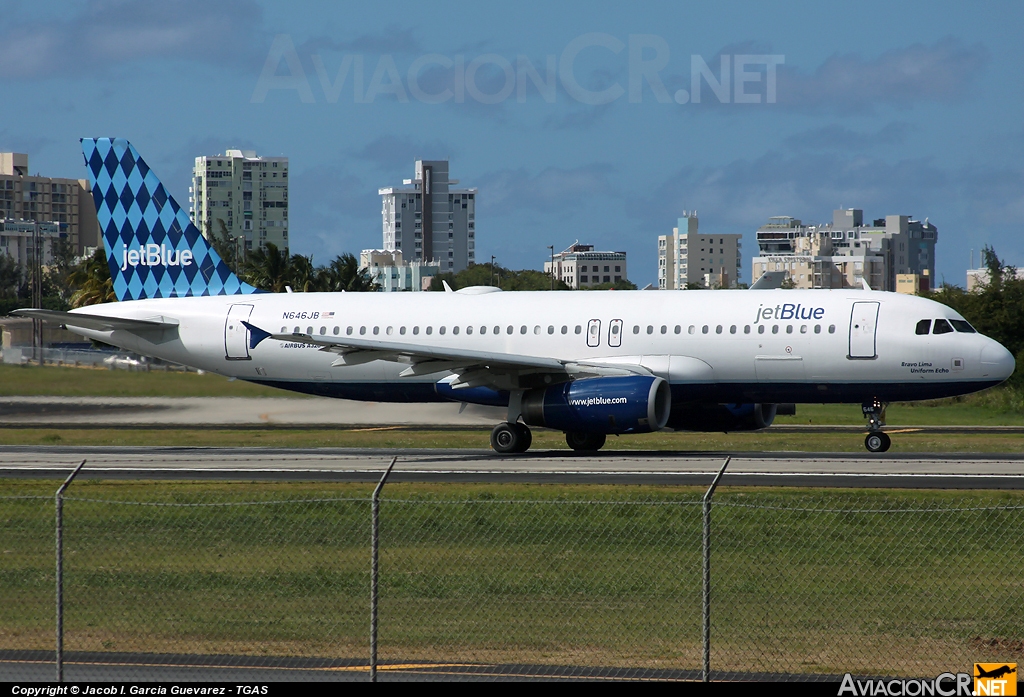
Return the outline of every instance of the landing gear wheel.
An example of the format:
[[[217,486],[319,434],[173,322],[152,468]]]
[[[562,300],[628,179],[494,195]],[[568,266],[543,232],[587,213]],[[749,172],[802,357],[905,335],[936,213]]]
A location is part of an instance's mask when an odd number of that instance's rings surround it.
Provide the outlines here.
[[[883,432],[872,432],[867,435],[865,439],[865,446],[868,451],[875,453],[888,451],[891,445],[891,440],[889,436]]]
[[[504,422],[495,426],[491,433],[490,442],[492,449],[501,454],[526,452],[532,442],[532,433],[524,424]]]
[[[603,447],[606,441],[606,434],[598,433],[576,432],[566,432],[566,441],[570,448],[577,451],[596,451]]]
[[[512,425],[519,431],[521,442],[519,448],[514,452],[525,452],[532,446],[532,432],[529,427],[521,423],[516,423]]]

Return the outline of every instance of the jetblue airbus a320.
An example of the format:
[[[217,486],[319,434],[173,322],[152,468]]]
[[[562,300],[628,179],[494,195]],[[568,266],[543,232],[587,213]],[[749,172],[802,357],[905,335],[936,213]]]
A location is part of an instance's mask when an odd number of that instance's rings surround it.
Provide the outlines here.
[[[494,427],[490,443],[498,453],[523,452],[531,445],[530,425],[562,430],[572,449],[599,450],[608,434],[641,433],[664,429],[737,431],[769,427],[781,403],[856,403],[869,419],[866,448],[887,451],[891,441],[883,430],[886,403],[961,395],[999,384],[1014,372],[1014,358],[1001,344],[978,333],[952,309],[920,297],[863,290],[793,290],[582,292],[503,292],[484,286],[443,293],[263,293],[241,281],[232,273],[125,139],[83,139],[82,145],[118,302],[61,313],[35,309],[19,310],[17,314],[57,321],[81,335],[143,354],[254,382],[315,395],[386,402],[460,402],[507,407],[507,421]]]

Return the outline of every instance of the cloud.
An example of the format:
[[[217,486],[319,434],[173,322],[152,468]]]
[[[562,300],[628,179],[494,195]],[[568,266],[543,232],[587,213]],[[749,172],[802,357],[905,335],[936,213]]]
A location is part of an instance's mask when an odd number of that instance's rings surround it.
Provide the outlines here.
[[[877,147],[903,144],[914,128],[911,124],[893,121],[874,133],[861,133],[837,124],[833,124],[795,134],[786,138],[785,143],[788,147],[797,150],[839,150],[862,151]]]
[[[347,40],[338,40],[324,36],[311,38],[297,47],[298,55],[304,56],[326,50],[340,52],[351,52],[375,54],[410,54],[423,53],[424,49],[416,38],[412,29],[391,25],[382,32],[374,34],[363,34]]]
[[[167,58],[233,65],[258,63],[263,53],[260,29],[262,10],[253,0],[226,0],[214,3],[193,0],[171,3],[153,3],[142,0],[106,1],[92,0],[81,14],[62,20],[11,22],[0,34],[0,79],[16,80],[71,75],[105,70],[114,66],[152,58]]]
[[[616,197],[619,193],[609,180],[609,175],[614,173],[614,168],[606,164],[591,164],[569,169],[547,168],[532,177],[524,168],[499,170],[479,176],[479,190],[486,193],[480,196],[477,205],[478,209],[488,215],[533,212],[553,213],[564,216],[589,205],[594,200]]]
[[[981,43],[968,46],[954,38],[946,37],[931,45],[917,44],[890,50],[873,59],[867,59],[855,54],[836,54],[828,58],[812,73],[805,73],[789,65],[778,66],[777,103],[782,107],[812,112],[828,111],[842,113],[871,111],[877,105],[890,105],[908,107],[920,102],[952,102],[964,98],[989,60],[989,53]]]
[[[405,136],[385,135],[369,143],[359,150],[353,152],[352,156],[372,163],[385,170],[405,169],[411,171],[414,161],[418,159],[446,159],[455,154],[455,148],[442,141],[421,142]]]

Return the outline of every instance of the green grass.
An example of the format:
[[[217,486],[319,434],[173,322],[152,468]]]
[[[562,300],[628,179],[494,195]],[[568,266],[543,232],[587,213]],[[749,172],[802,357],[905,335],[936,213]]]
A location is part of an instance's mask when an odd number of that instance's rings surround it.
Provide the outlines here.
[[[694,669],[700,661],[700,490],[692,487],[552,485],[393,484],[386,487],[381,508],[380,656],[386,661],[514,662]],[[1024,492],[971,492],[722,488],[716,494],[713,518],[713,668],[722,670],[930,675],[981,660],[1020,660],[1024,610],[1019,541],[1024,531]],[[369,484],[109,482],[87,480],[73,484],[66,506],[66,650],[260,654],[362,658],[368,652]],[[53,638],[53,482],[0,479],[0,598],[0,648],[51,648]]]
[[[229,381],[222,376],[206,373],[167,371],[136,372],[101,368],[82,368],[47,366],[22,366],[0,365],[0,397],[23,396],[45,396],[170,397],[301,397],[297,394],[241,381]]]

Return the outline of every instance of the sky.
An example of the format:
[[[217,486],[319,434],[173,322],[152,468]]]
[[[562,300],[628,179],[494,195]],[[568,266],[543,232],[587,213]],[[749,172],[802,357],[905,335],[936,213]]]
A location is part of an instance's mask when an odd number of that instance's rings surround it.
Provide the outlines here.
[[[46,3],[0,0],[0,151],[28,152],[31,171],[45,176],[86,178],[78,138],[108,136],[128,138],[185,208],[194,157],[239,148],[290,158],[290,239],[293,252],[313,255],[314,264],[382,245],[380,189],[413,176],[414,159],[450,159],[451,177],[477,190],[477,259],[515,268],[541,268],[549,253],[578,241],[628,253],[629,277],[641,287],[657,280],[657,235],[669,234],[684,211],[698,211],[701,233],[743,233],[742,281],[750,282],[755,230],[772,215],[790,215],[806,222],[831,222],[833,208],[862,208],[866,221],[898,213],[936,224],[938,280],[965,285],[965,271],[988,244],[1008,263],[1024,267],[1024,41],[1024,3],[886,2],[487,2],[281,3],[238,0],[155,3],[132,0]]]

